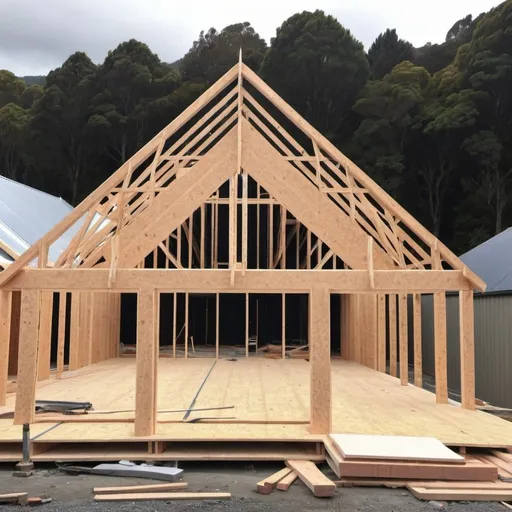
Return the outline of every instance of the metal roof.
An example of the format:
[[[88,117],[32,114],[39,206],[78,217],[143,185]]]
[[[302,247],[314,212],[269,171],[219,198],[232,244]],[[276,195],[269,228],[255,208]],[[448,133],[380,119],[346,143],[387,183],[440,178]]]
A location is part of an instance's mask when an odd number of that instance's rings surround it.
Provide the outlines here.
[[[0,241],[19,255],[36,242],[61,220],[72,211],[73,207],[64,200],[41,191],[0,176]],[[49,260],[54,261],[67,246],[73,233],[69,233],[55,241],[49,249]],[[2,252],[2,260],[7,256]]]
[[[512,228],[509,228],[501,233],[490,239],[459,257],[467,266],[487,283],[487,287],[486,292],[491,292],[508,291],[512,290]]]

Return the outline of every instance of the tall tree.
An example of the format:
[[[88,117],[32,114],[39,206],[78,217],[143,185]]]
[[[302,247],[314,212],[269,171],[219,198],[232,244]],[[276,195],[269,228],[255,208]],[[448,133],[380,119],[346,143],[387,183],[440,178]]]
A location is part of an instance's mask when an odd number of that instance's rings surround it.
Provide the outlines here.
[[[11,72],[7,70],[0,70],[0,108],[10,103],[20,104],[21,97],[26,87],[24,81],[18,78]]]
[[[479,191],[485,190],[487,210],[494,233],[499,233],[505,226],[504,220],[508,203],[508,197],[512,191],[512,89],[511,85],[512,79],[512,0],[508,0],[481,17],[475,29],[471,42],[465,47],[460,48],[457,63],[459,73],[458,80],[460,87],[473,92],[478,99],[479,121],[479,129],[465,144],[465,148],[473,158],[472,162],[478,174],[475,181],[481,185],[475,189]]]
[[[363,119],[353,134],[352,145],[352,155],[365,170],[392,195],[398,196],[405,168],[405,151],[408,140],[408,133],[424,99],[423,94],[429,83],[430,76],[424,68],[415,66],[407,61],[398,65],[381,80],[369,81],[352,109]]]
[[[468,14],[467,16],[457,21],[451,28],[448,32],[445,40],[446,42],[454,40],[465,42],[469,42],[471,39],[472,31],[474,28],[472,15]]]
[[[10,103],[0,108],[0,150],[1,174],[11,179],[16,180],[21,178],[19,172],[22,166],[25,152],[25,144],[27,135],[28,117],[27,111],[14,103]]]
[[[369,77],[369,65],[361,43],[333,17],[319,10],[313,12],[304,11],[289,18],[277,30],[277,35],[272,41],[261,68],[261,73],[264,79],[316,127],[328,137],[334,139],[350,113],[353,103]]]
[[[89,126],[100,134],[110,158],[118,165],[123,164],[129,156],[142,145],[147,137],[148,113],[147,104],[157,98],[171,93],[180,82],[179,73],[164,63],[143,43],[132,39],[119,45],[116,49],[110,52],[103,63],[97,70],[93,79],[96,93],[92,100],[93,115],[89,119]]]
[[[239,50],[242,49],[244,63],[256,71],[259,69],[267,49],[267,44],[255,31],[249,22],[231,24],[219,32],[214,28],[210,28],[206,33],[202,30],[198,40],[194,41],[193,45],[180,62],[180,68],[184,81],[192,81],[203,82],[211,85],[234,65],[239,60]]]
[[[77,52],[69,57],[61,67],[49,73],[47,80],[48,86],[43,96],[34,104],[29,124],[34,161],[39,168],[45,167],[48,174],[56,173],[63,178],[63,183],[68,185],[57,191],[76,205],[79,194],[79,183],[86,170],[93,167],[98,145],[87,122],[93,84],[92,80],[96,67],[85,53]]]
[[[405,40],[399,39],[395,29],[387,29],[384,33],[380,34],[369,48],[368,55],[372,77],[377,80],[381,79],[387,74],[398,64],[404,61],[411,60],[413,53],[413,45]]]

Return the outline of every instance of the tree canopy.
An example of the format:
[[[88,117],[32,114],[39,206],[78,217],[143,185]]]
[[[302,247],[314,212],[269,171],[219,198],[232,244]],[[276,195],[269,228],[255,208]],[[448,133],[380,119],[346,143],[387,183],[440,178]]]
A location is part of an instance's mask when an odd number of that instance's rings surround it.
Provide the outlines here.
[[[272,39],[270,47],[261,66],[261,74],[268,84],[286,99],[313,124],[329,138],[335,138],[351,110],[352,104],[369,77],[369,66],[362,44],[353,37],[350,31],[343,27],[334,17],[318,10],[314,12],[305,11],[291,17],[278,28],[276,37]]]
[[[0,174],[60,196],[75,204],[88,194],[238,61],[241,47],[244,61],[302,115],[367,172],[436,235],[460,254],[512,224],[512,81],[512,0],[508,0],[474,19],[470,14],[455,22],[443,42],[415,48],[391,28],[378,35],[366,54],[361,43],[335,18],[321,11],[296,13],[282,23],[268,46],[248,21],[201,32],[189,51],[173,64],[164,63],[146,44],[133,39],[122,43],[108,53],[102,63],[94,64],[85,53],[78,51],[45,77],[17,77],[9,70],[0,70]]]
[[[244,63],[257,72],[260,67],[267,49],[267,44],[255,31],[249,22],[231,24],[219,32],[214,28],[210,28],[206,33],[202,31],[192,47],[183,58],[180,63],[180,68],[185,79],[201,82],[211,85],[231,68],[238,61],[240,48],[244,57]]]

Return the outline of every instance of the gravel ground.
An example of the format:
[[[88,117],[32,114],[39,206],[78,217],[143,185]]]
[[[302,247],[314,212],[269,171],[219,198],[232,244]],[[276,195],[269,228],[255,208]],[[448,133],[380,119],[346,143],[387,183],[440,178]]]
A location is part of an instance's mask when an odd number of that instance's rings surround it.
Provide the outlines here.
[[[62,473],[50,465],[38,465],[36,472],[32,477],[25,479],[12,477],[13,466],[0,464],[0,493],[17,492],[27,492],[33,496],[48,494],[52,499],[52,503],[39,506],[40,512],[54,512],[69,511],[71,506],[75,512],[100,511],[168,511],[172,506],[172,510],[178,512],[184,511],[209,510],[213,512],[286,511],[321,511],[368,512],[418,512],[439,510],[435,505],[417,500],[405,489],[348,488],[338,489],[333,499],[316,499],[298,479],[287,492],[276,491],[266,496],[258,494],[255,490],[257,482],[281,468],[283,464],[211,463],[189,463],[180,465],[185,470],[183,480],[189,483],[188,491],[232,492],[232,499],[219,501],[169,501],[102,503],[93,503],[92,488],[96,486],[111,486],[156,483],[150,480],[84,475],[73,476]],[[447,510],[454,512],[505,512],[505,507],[498,503],[461,503],[448,503]],[[0,511],[14,510],[12,505],[2,505]],[[325,472],[331,479],[336,477],[326,467]]]

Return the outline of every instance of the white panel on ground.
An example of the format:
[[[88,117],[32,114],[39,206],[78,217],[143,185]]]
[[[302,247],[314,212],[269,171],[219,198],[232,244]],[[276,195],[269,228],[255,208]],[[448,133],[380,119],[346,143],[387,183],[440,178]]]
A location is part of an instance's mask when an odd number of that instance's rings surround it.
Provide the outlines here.
[[[330,434],[331,438],[342,454],[345,459],[393,459],[419,461],[440,462],[465,463],[464,458],[448,448],[437,439],[432,437],[387,436],[346,434]]]

